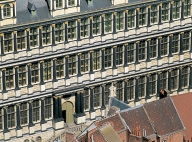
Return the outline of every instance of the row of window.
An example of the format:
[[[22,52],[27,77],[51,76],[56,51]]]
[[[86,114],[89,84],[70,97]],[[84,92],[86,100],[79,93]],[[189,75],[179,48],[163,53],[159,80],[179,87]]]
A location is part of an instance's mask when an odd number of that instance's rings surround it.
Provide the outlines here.
[[[20,120],[20,124],[23,125],[28,124],[29,116],[29,106],[27,102],[23,103],[22,102],[19,106]],[[13,106],[7,106],[7,125],[10,129],[11,128],[16,126],[16,106],[11,105]],[[41,117],[40,113],[41,113],[41,105],[39,100],[34,100],[32,103],[32,120],[33,122],[37,122],[40,121]],[[44,101],[44,113],[43,111],[45,119],[48,119],[52,117],[52,103],[51,98],[46,98]],[[1,108],[0,111],[0,129],[3,129],[3,118],[4,120],[3,108]]]
[[[56,8],[63,8],[64,6],[64,1],[67,1],[65,0],[56,0]],[[75,0],[68,0],[68,6],[74,6],[75,4]]]

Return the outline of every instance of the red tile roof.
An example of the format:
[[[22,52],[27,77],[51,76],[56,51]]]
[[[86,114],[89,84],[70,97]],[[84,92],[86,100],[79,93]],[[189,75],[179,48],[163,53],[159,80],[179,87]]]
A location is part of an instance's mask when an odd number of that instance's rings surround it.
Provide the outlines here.
[[[182,94],[170,97],[172,98],[175,105],[184,125],[186,129],[185,131],[186,133],[186,140],[189,140],[191,142],[192,138],[192,93],[185,93],[187,94]]]

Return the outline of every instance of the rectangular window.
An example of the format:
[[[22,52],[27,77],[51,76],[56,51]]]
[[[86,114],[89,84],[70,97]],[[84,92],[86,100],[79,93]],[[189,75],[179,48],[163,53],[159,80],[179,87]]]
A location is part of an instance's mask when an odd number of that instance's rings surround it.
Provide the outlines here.
[[[83,95],[84,101],[84,108],[86,111],[89,107],[89,90],[87,88],[85,91],[84,89],[84,95],[83,93],[84,97]]]
[[[42,37],[43,45],[46,45],[51,43],[50,37],[51,35],[50,26],[43,26],[42,31]]]
[[[10,69],[6,69],[6,87],[9,88],[13,88],[14,86],[14,77],[13,68],[8,68]]]
[[[81,29],[81,37],[85,37],[88,36],[88,19],[87,18],[85,19],[81,19],[80,27]]]
[[[156,92],[156,74],[153,74],[149,76],[149,93],[150,95],[154,95]]]
[[[17,49],[20,50],[25,49],[25,31],[18,31],[17,34]]]
[[[143,26],[146,25],[146,8],[140,8],[139,11],[139,26]]]
[[[7,117],[8,121],[8,127],[11,128],[9,127],[14,127],[15,125],[15,111],[14,106],[8,106],[7,111],[7,115],[8,119]]]
[[[151,24],[157,23],[157,14],[158,12],[157,5],[152,5],[151,8],[151,14],[150,12],[151,16],[150,14],[151,21]]]
[[[32,83],[36,83],[39,82],[39,70],[38,63],[33,63],[31,66],[31,75]]]
[[[51,61],[45,61],[43,65],[44,73],[44,80],[50,80],[51,78],[51,72],[52,68]]]
[[[182,44],[183,47],[184,52],[185,50],[189,50],[190,37],[190,33],[188,32],[184,32],[183,37],[182,41],[183,39],[183,46]]]
[[[89,55],[87,51],[86,53],[82,53],[81,56],[81,71],[84,72],[88,71],[88,67],[89,63],[88,65],[89,59]]]
[[[63,23],[57,23],[59,24],[55,24],[55,41],[57,42],[61,42],[65,39],[63,38],[64,32],[64,28]]]
[[[189,72],[188,67],[184,67],[183,69],[182,67],[182,87],[187,87],[188,85],[189,76]]]
[[[179,34],[175,34],[173,35],[172,44],[172,53],[174,53],[178,52],[179,45],[178,40],[179,42]]]
[[[145,58],[145,49],[146,49],[145,45],[145,41],[140,41],[139,46],[139,60],[144,60]]]
[[[72,6],[75,5],[75,0],[68,0],[68,6]]]
[[[40,120],[40,105],[39,100],[34,100],[32,104],[32,109],[33,121],[37,121],[36,122]]]
[[[116,51],[116,65],[119,65],[123,63],[123,45],[118,45]]]
[[[185,17],[190,16],[191,8],[191,0],[184,0],[184,15]]]
[[[0,108],[0,129],[3,129],[3,114],[2,110],[4,109]]]
[[[100,24],[101,24],[100,20],[100,16],[94,16],[92,21],[93,27],[93,35],[97,35],[100,34]]]
[[[92,53],[93,57],[93,70],[97,70],[100,69],[100,55],[101,57],[100,52],[99,50],[96,50]]]
[[[121,81],[119,82],[117,82],[116,87],[116,96],[118,100],[123,101],[123,82]]]
[[[156,53],[157,51],[156,52],[157,48],[157,39],[151,39],[150,44],[150,58],[152,58],[156,57]]]
[[[118,30],[122,30],[124,27],[123,28],[124,24],[124,13],[122,12],[117,12],[116,15],[116,29]]]
[[[163,3],[162,6],[162,21],[167,21],[169,16],[169,3]]]
[[[62,4],[63,0],[56,0],[56,8],[58,8],[62,7]]]
[[[5,33],[4,36],[4,52],[9,52],[13,51],[12,46],[13,48],[12,41],[12,33]]]
[[[20,104],[20,119],[21,125],[26,124],[28,123],[28,119],[27,115],[28,117],[27,111],[28,113],[27,103],[24,103]]]
[[[128,63],[134,62],[135,53],[134,44],[135,43],[128,43],[128,48],[127,53],[128,51],[127,56]]]
[[[111,48],[106,48],[105,51],[105,67],[111,67]]]
[[[160,88],[165,89],[167,88],[167,72],[162,72],[160,75]]]
[[[167,55],[168,45],[168,38],[169,37],[165,36],[163,37],[162,37],[160,41],[161,47],[161,56]]]
[[[94,107],[99,107],[100,105],[100,97],[101,93],[100,90],[100,86],[98,86],[94,88],[94,94],[93,98],[94,102]]]
[[[135,84],[134,83],[134,79],[129,79],[127,82],[127,99],[130,100],[134,99],[134,90]]]
[[[64,59],[62,58],[58,58],[56,61],[56,77],[59,78],[63,77],[64,75]]]
[[[68,59],[69,71],[69,75],[77,74],[76,73],[76,56],[75,55],[71,55]]]
[[[140,77],[138,80],[138,97],[144,97],[145,95],[145,77]]]
[[[30,31],[30,47],[33,47],[38,46],[38,33],[37,28],[31,28]]]
[[[45,119],[48,119],[52,117],[52,103],[51,98],[45,98]]]
[[[19,66],[18,70],[19,76],[19,86],[27,85],[26,84],[26,66],[25,65],[23,66]]]
[[[111,84],[107,84],[106,83],[104,92],[105,98],[105,105],[108,105],[109,101],[110,91]]]
[[[178,69],[175,69],[171,71],[171,90],[174,90],[178,88]]]
[[[180,1],[174,1],[173,6],[173,19],[177,19],[180,18]]]
[[[69,21],[68,24],[68,39],[71,40],[75,39],[76,37],[76,21]]]
[[[127,17],[128,21],[128,28],[134,28],[135,26],[135,10],[129,10],[128,13],[128,19]]]
[[[110,14],[105,14],[105,22],[104,20],[105,24],[105,33],[108,33],[112,31],[112,15]]]

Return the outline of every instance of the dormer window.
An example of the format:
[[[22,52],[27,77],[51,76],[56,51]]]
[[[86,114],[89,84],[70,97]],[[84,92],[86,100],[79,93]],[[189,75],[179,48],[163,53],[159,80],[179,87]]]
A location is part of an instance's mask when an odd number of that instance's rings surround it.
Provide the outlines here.
[[[36,16],[36,5],[35,7],[34,3],[28,2],[28,9],[32,16]]]
[[[11,15],[11,8],[9,4],[5,4],[7,5],[4,5],[3,9],[3,13],[4,17],[10,17]]]
[[[92,5],[93,4],[93,0],[86,0],[88,5]]]
[[[56,8],[58,8],[62,7],[63,4],[62,3],[63,0],[56,0]]]

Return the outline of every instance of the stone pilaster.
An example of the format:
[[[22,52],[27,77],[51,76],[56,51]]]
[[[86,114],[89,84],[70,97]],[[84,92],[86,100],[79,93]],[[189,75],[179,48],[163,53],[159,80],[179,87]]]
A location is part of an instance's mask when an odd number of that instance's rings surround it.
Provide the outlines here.
[[[134,78],[136,79],[135,82],[136,80],[135,89],[135,102],[137,105],[137,102],[141,101],[139,100],[138,91],[138,86],[139,88],[138,84],[139,86],[138,81],[139,77]]]
[[[52,26],[52,46],[55,46],[55,24],[50,25]]]
[[[52,62],[53,60],[53,81],[52,79],[53,84],[53,88],[56,89],[58,86],[57,81],[58,81],[56,77],[56,62],[57,58],[53,58]]]
[[[181,0],[181,20],[184,20],[184,0]]]
[[[180,67],[179,70],[179,80],[178,85],[179,83],[178,89],[178,93],[181,93],[183,91],[182,86],[182,67]]]
[[[15,67],[15,93],[16,97],[19,97],[20,95],[19,80],[18,77],[18,70],[19,66],[15,66],[14,69]]]
[[[4,120],[4,131],[3,129],[4,136],[4,140],[8,140],[10,137],[10,132],[9,134],[10,130],[8,129],[7,120],[7,107],[5,107],[3,108],[4,114],[4,118],[3,116]]]
[[[151,99],[151,97],[149,91],[149,79],[150,75],[149,73],[146,77],[146,100]]]
[[[116,50],[117,46],[113,46],[113,65],[112,70],[113,68],[113,74],[114,76],[117,75],[117,71],[116,62],[117,59],[116,54]]]
[[[147,64],[147,68],[151,68],[151,64],[150,55],[150,43],[151,39],[148,39],[147,42],[147,59],[146,60]]]
[[[2,32],[0,35],[1,47],[1,56],[4,56],[4,43],[3,38],[4,34]]]
[[[170,34],[169,37],[169,56],[168,54],[169,59],[169,63],[170,65],[173,61],[172,48],[172,44],[173,34]]]
[[[192,92],[192,65],[190,65],[190,69],[189,82],[189,91]]]
[[[81,53],[79,53],[77,54],[78,58],[78,74],[77,75],[78,83],[82,83],[82,79],[81,68]]]
[[[102,58],[101,61],[102,59],[101,68],[101,74],[102,78],[105,78],[106,76],[105,63],[105,48],[102,48],[101,50],[102,54]]]
[[[147,18],[148,16],[147,20],[148,18],[147,25],[148,27],[152,26],[150,24],[151,17],[150,19],[151,15],[151,12],[150,14],[151,10],[151,6],[148,6],[148,14]]]
[[[157,24],[161,25],[162,23],[162,3],[160,3],[159,6],[159,20],[158,18],[159,22],[158,20],[159,23]]]
[[[68,43],[68,30],[65,30],[65,40],[64,44],[66,44]],[[68,29],[68,21],[66,21],[64,22],[65,26],[65,29]],[[67,46],[66,48],[68,48]],[[65,46],[66,46],[67,45],[65,45]]]
[[[174,1],[171,1],[170,4],[170,22],[173,22],[173,5]]]
[[[14,54],[15,54],[19,53],[17,51],[17,40],[16,35],[17,37],[17,31],[14,31],[13,34],[13,44],[14,50]]]
[[[183,36],[184,32],[181,32],[180,35],[180,52],[179,53],[180,57],[180,61],[183,61],[184,59],[183,46]]]
[[[81,28],[80,30],[81,19],[78,19],[77,22],[77,40],[80,41],[81,40],[81,36],[80,38],[81,35],[80,34]]]
[[[126,44],[128,43],[124,44],[124,73],[128,73],[129,72],[128,68],[129,70],[128,65],[128,54],[127,56],[128,48],[128,44]]]
[[[159,92],[161,88],[160,87],[160,76],[161,72],[158,72],[157,75],[157,91],[156,98],[158,99],[159,96]]]
[[[30,28],[28,28],[26,29],[27,35],[27,51],[28,51],[32,50],[30,48],[30,38],[29,31],[30,33]]]
[[[44,61],[42,61],[44,60],[40,61],[40,87],[41,91],[45,91],[45,87],[44,78],[44,71],[43,67]]]
[[[128,10],[125,10],[125,32],[128,31]]]
[[[105,41],[105,37],[104,39],[105,33],[105,27],[104,18],[105,14],[102,14],[101,17],[101,37],[102,35],[101,40],[104,41]]]
[[[127,94],[128,96],[127,92],[127,89],[128,81],[127,78],[124,82],[124,102],[128,104],[129,103],[128,101]]]
[[[69,86],[70,84],[70,80],[69,73],[68,68],[69,70],[68,64],[68,60],[69,56],[67,56],[69,55],[65,56],[65,82],[66,86]]]
[[[90,63],[90,73],[89,71],[90,80],[94,80],[94,76],[93,65],[93,54],[94,50],[91,50],[90,53],[90,61],[89,59]]]
[[[171,95],[171,88],[172,90],[171,85],[171,74],[172,70],[169,70],[168,73],[168,89],[170,92]]]
[[[139,8],[136,8],[136,29],[139,29]]]
[[[39,47],[40,49],[43,48],[42,43],[42,30],[43,26],[39,26]]]

